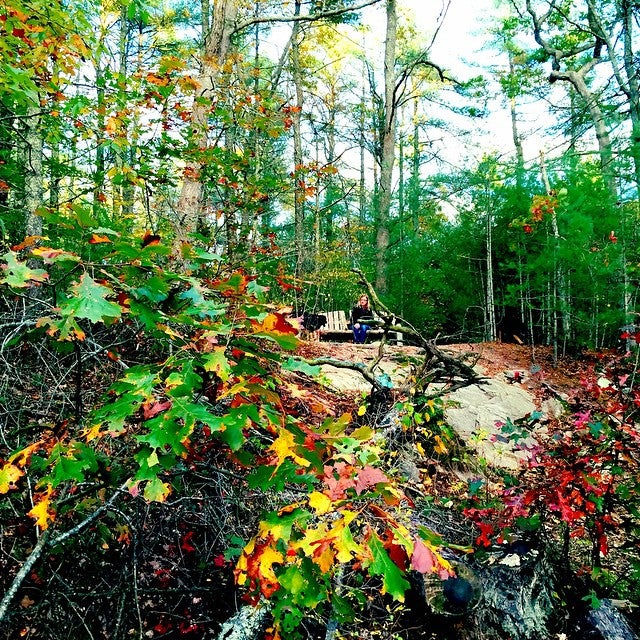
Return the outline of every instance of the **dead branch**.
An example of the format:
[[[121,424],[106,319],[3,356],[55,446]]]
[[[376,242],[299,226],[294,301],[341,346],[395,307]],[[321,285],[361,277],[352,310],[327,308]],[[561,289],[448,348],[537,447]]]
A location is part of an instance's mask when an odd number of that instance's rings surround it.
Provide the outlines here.
[[[126,487],[124,483],[111,497],[111,498],[74,527],[51,539],[51,531],[47,530],[42,533],[33,549],[24,563],[14,578],[9,588],[0,602],[0,624],[4,619],[10,604],[22,583],[35,563],[47,547],[54,547],[83,530],[103,513],[109,509],[116,499]]]
[[[401,333],[413,339],[426,353],[425,359],[419,369],[419,376],[427,385],[431,383],[447,383],[447,392],[473,384],[482,384],[487,380],[478,373],[461,358],[449,354],[437,346],[435,340],[426,338],[423,334],[404,319],[391,312],[387,306],[383,304],[372,285],[360,269],[355,268],[351,270],[359,276],[361,285],[366,289],[374,310],[382,320],[381,326],[385,339],[392,333]]]

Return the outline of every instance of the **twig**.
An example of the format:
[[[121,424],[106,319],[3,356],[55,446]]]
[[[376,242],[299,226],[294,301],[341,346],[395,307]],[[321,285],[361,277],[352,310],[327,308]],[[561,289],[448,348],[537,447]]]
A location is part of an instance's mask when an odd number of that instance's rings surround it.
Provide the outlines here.
[[[51,531],[48,529],[41,534],[36,544],[26,560],[14,578],[9,588],[0,602],[0,624],[5,619],[9,605],[29,572],[44,550],[48,546],[55,547],[67,539],[75,535],[84,529],[96,519],[105,511],[109,509],[115,500],[126,487],[126,482],[115,492],[111,498],[74,527],[52,539],[51,538]]]

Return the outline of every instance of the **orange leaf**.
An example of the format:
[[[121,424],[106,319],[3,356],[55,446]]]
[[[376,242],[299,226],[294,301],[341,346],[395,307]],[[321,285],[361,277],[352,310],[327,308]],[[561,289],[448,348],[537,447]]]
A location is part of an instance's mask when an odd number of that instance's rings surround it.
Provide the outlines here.
[[[268,538],[265,542],[257,542],[254,538],[244,548],[236,568],[236,577],[238,584],[243,585],[249,580],[249,588],[254,592],[258,587],[265,598],[272,596],[280,587],[272,565],[284,563],[284,555],[270,546],[274,542],[272,538]]]
[[[112,243],[108,236],[103,235],[99,235],[94,233],[89,241],[89,244]]]

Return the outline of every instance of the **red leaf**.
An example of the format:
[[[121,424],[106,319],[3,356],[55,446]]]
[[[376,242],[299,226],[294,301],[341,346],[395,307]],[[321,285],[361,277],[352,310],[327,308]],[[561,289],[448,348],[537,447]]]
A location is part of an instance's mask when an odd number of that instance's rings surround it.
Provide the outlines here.
[[[492,544],[489,536],[494,533],[494,528],[492,524],[481,522],[476,522],[476,526],[480,529],[480,535],[476,539],[476,545],[481,546],[488,547]]]
[[[163,403],[157,402],[151,405],[149,404],[144,404],[142,408],[143,408],[143,415],[145,420],[149,420],[149,419],[154,417],[160,413],[168,409],[172,406],[172,402],[168,400]]]
[[[193,552],[197,550],[190,542],[194,535],[195,535],[194,531],[189,531],[182,537],[180,545],[181,549],[186,552]]]
[[[371,466],[367,465],[358,473],[355,485],[356,494],[360,495],[364,491],[380,483],[389,483],[388,479],[382,471]]]

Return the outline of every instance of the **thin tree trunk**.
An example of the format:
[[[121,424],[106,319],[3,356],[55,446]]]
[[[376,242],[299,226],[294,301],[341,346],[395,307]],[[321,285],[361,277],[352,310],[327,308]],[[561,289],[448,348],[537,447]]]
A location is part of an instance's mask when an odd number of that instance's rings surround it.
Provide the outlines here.
[[[555,207],[551,207],[551,223],[553,238],[553,270],[554,308],[553,313],[554,335],[554,362],[557,361],[558,349],[557,338],[559,319],[561,323],[564,346],[570,335],[571,328],[566,278],[564,270],[560,264],[558,255],[560,246],[560,237]],[[546,194],[551,198],[553,194],[546,167],[544,152],[540,151],[540,171]],[[561,354],[565,353],[565,345]]]
[[[486,287],[486,325],[487,339],[494,342],[497,338],[497,329],[495,309],[494,277],[493,272],[493,255],[492,226],[493,218],[490,205],[487,208],[486,227],[486,270],[487,274]]]
[[[380,293],[386,293],[388,287],[387,278],[387,253],[390,241],[390,213],[392,190],[392,182],[395,154],[396,114],[395,87],[395,69],[397,26],[396,0],[387,0],[386,13],[386,32],[384,66],[385,97],[384,104],[384,124],[381,143],[381,158],[379,191],[377,200],[376,269],[376,290]]]
[[[38,110],[35,105],[28,108],[26,121],[25,148],[25,196],[24,200],[25,214],[25,230],[27,236],[41,236],[43,229],[41,216],[37,214],[38,209],[43,205],[43,140],[40,128],[41,120]]]
[[[305,201],[306,197],[304,181],[302,177],[303,154],[301,125],[302,121],[302,110],[304,102],[304,94],[302,86],[302,72],[300,60],[300,22],[295,22],[293,26],[291,53],[292,74],[295,90],[295,108],[292,114],[294,177],[294,232],[296,256],[296,274],[299,278],[303,274],[306,250],[304,240]],[[294,16],[300,16],[301,0],[295,0]]]

